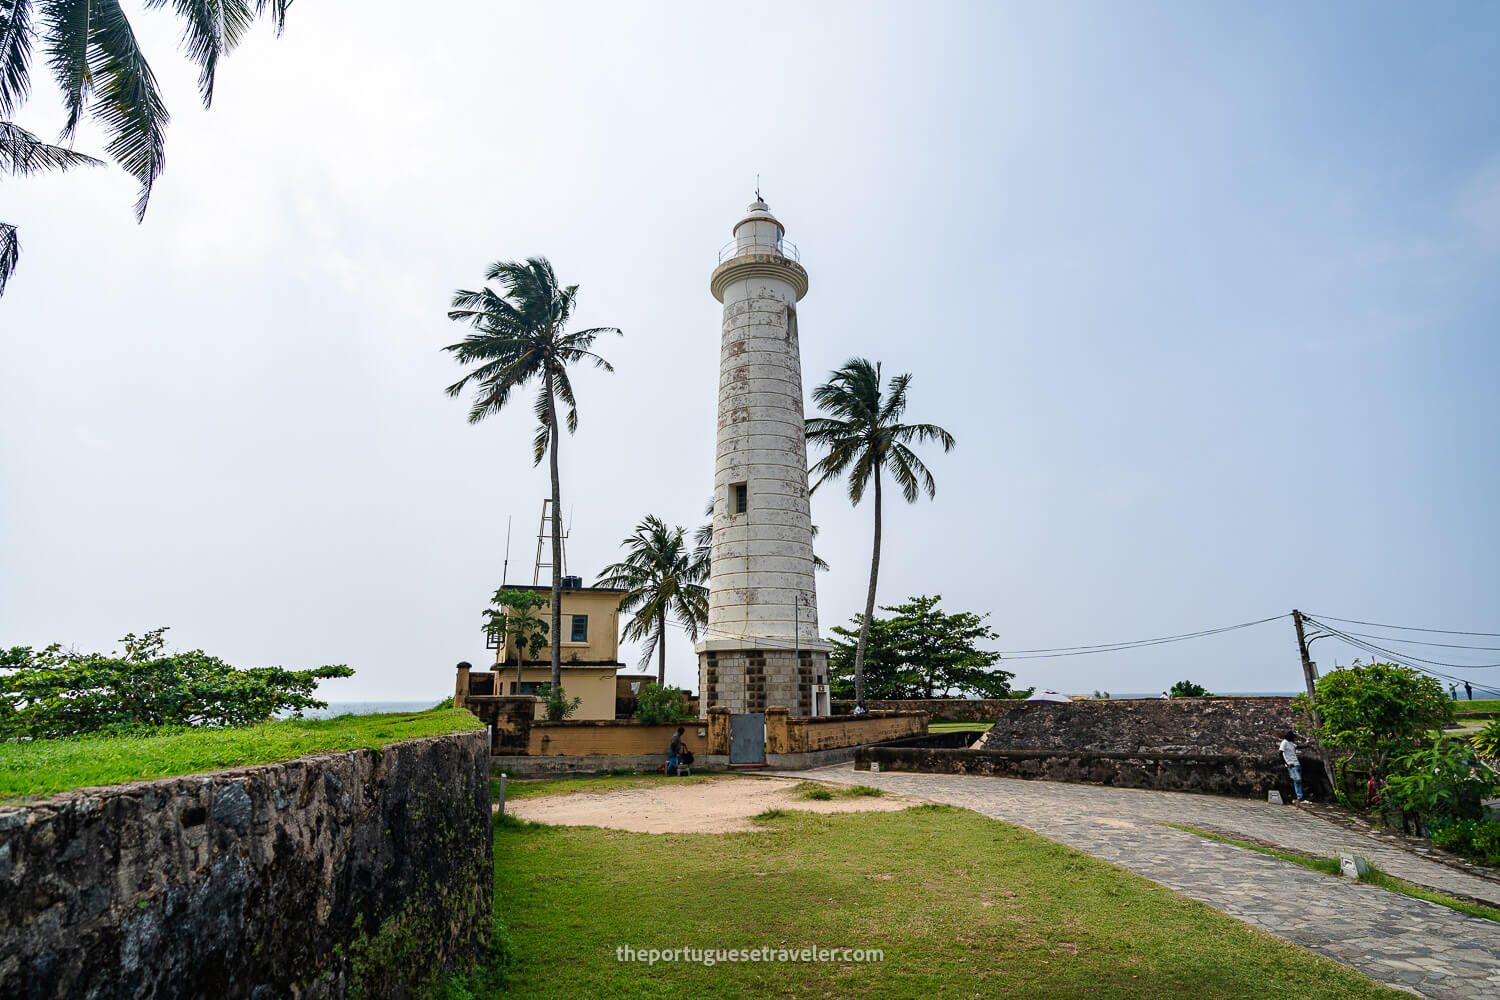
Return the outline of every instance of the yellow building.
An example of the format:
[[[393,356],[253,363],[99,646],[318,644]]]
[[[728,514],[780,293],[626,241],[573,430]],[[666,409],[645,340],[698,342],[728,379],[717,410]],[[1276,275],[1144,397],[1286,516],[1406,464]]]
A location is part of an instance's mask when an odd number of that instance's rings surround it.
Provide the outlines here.
[[[617,589],[566,585],[561,592],[561,653],[562,687],[567,697],[583,699],[572,718],[580,720],[615,719],[616,671],[625,665],[619,661],[619,605],[629,591]],[[513,635],[496,652],[494,670],[498,675],[497,694],[537,694],[541,687],[550,683],[551,644],[544,645],[535,656],[528,655],[518,666],[518,652]],[[550,627],[550,601],[532,612]],[[536,591],[550,598],[550,586],[510,586],[513,590]],[[545,715],[539,702],[538,718]]]

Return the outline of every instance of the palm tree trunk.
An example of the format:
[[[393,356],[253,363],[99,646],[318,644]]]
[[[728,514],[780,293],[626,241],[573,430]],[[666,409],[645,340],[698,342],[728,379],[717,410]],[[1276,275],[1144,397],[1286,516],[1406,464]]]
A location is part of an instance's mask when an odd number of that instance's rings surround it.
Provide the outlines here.
[[[865,610],[858,638],[854,665],[856,702],[864,700],[864,680],[863,667],[870,625],[874,612],[881,545],[882,498],[880,466],[876,465],[874,472],[874,527],[872,561]]]
[[[559,435],[552,375],[549,369],[545,377],[545,387],[549,428],[549,453],[553,520],[552,529],[551,630],[551,668],[550,675],[551,691],[555,694],[561,690],[561,586],[562,532],[560,514],[560,483],[558,457],[558,443]]]
[[[665,688],[665,673],[666,657],[665,653],[666,633],[666,614],[664,609],[659,612],[658,621],[658,631],[657,642],[659,662],[658,681],[658,686]]]

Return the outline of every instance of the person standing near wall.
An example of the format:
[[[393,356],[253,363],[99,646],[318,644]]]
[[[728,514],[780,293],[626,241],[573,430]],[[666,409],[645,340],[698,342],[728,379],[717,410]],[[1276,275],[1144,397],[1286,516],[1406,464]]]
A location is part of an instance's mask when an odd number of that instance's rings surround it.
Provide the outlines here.
[[[683,738],[685,731],[685,727],[679,726],[670,740],[667,750],[667,775],[672,776],[676,773],[681,761]]]
[[[1467,700],[1473,701],[1473,691],[1472,684],[1465,680],[1464,687],[1466,692]]]
[[[1279,748],[1293,783],[1296,803],[1304,801],[1300,762],[1295,743],[1295,732],[1289,730],[1284,735],[1280,743]]]

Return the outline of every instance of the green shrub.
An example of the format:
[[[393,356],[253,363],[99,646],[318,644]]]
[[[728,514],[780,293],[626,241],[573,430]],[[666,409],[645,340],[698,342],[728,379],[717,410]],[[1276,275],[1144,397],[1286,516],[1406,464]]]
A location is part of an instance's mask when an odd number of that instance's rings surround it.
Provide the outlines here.
[[[1450,820],[1479,819],[1483,814],[1482,801],[1496,790],[1497,779],[1487,768],[1473,768],[1472,754],[1466,744],[1437,737],[1430,744],[1391,760],[1386,794],[1391,803],[1402,811],[1403,819],[1419,829],[1436,827]]]
[[[1471,744],[1479,754],[1492,759],[1500,758],[1500,718],[1489,723],[1484,729],[1470,737]]]
[[[266,722],[279,711],[299,718],[304,710],[327,707],[313,695],[319,680],[353,675],[353,670],[341,664],[293,671],[279,667],[236,668],[200,650],[166,653],[165,627],[123,637],[124,654],[66,652],[56,643],[37,653],[27,646],[0,650],[0,739],[51,739],[98,733],[127,733],[171,727],[242,726]]]
[[[559,686],[554,692],[549,683],[539,688],[539,695],[542,699],[545,713],[549,721],[563,721],[573,715],[581,704],[581,697],[567,698],[565,690]]]
[[[688,718],[688,712],[685,701],[685,694],[681,689],[674,687],[662,687],[656,684],[647,684],[639,694],[634,719],[649,724],[662,724],[682,721]]]
[[[1500,866],[1500,821],[1488,820],[1463,819],[1447,823],[1433,830],[1431,840],[1438,847],[1492,866]]]
[[[1189,680],[1182,680],[1173,684],[1169,691],[1171,698],[1189,698],[1212,697],[1211,693],[1203,686]]]
[[[1317,734],[1323,746],[1379,777],[1384,776],[1389,761],[1415,751],[1427,742],[1427,734],[1453,721],[1453,705],[1437,680],[1406,667],[1379,663],[1363,665],[1356,661],[1352,666],[1329,672],[1317,681],[1316,696],[1322,724]],[[1305,694],[1296,700],[1305,711],[1308,705]]]
[[[831,800],[834,796],[831,790],[824,786],[814,782],[802,782],[796,789],[797,797],[801,799],[823,801]]]

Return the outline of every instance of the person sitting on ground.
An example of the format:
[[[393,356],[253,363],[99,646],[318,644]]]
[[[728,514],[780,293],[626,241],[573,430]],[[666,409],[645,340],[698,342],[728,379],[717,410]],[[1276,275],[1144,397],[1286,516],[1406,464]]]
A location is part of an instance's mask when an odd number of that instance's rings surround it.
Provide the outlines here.
[[[1293,783],[1296,803],[1304,801],[1301,768],[1295,742],[1295,732],[1288,730],[1278,746]]]
[[[675,774],[682,760],[683,744],[683,736],[685,732],[685,727],[679,726],[670,741],[667,750],[667,774],[670,776]]]
[[[852,714],[857,715],[862,714],[866,714],[867,710],[863,699],[860,699],[853,710]]]

